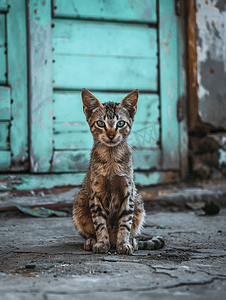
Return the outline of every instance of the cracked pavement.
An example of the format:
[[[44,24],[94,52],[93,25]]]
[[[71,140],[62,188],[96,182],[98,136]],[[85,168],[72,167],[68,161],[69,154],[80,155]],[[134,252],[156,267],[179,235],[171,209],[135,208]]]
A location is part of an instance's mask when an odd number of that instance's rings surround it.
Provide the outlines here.
[[[46,299],[50,300],[91,299],[99,299],[107,297],[109,299],[181,299],[224,299],[226,290],[226,209],[221,209],[220,214],[213,216],[197,216],[194,211],[174,212],[164,211],[147,213],[146,224],[143,232],[144,236],[162,235],[165,239],[166,245],[163,249],[151,251],[150,250],[136,251],[133,256],[120,255],[116,254],[113,248],[109,254],[95,254],[83,250],[83,241],[76,230],[70,217],[64,217],[60,218],[54,217],[42,219],[38,218],[1,215],[0,224],[0,293],[2,299]]]

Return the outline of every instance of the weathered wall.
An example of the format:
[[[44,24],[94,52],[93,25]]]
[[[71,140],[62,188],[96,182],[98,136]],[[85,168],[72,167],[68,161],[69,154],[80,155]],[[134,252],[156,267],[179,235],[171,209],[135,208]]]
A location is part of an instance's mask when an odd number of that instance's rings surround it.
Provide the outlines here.
[[[226,129],[226,0],[196,0],[197,11],[196,15],[197,33],[197,44],[198,66],[198,81],[199,87],[198,91],[199,101],[199,114],[202,121],[210,124],[218,128],[222,128]]]
[[[197,78],[193,78],[192,82],[190,82],[190,86],[197,86],[196,79],[198,82],[198,90],[190,90],[190,153],[192,172],[202,178],[219,178],[226,175],[226,0],[196,0],[196,4],[193,0],[191,0],[187,3],[193,3],[188,15],[192,15],[195,8],[196,26],[196,42],[194,36],[189,36],[189,46],[191,42],[196,43],[197,63]],[[189,62],[190,68],[196,68],[190,54]]]

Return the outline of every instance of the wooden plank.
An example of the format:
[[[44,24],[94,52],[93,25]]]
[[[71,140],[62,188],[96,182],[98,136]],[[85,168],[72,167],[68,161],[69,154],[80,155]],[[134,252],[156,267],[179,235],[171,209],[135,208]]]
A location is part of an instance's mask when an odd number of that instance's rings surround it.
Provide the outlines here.
[[[2,84],[6,83],[6,56],[5,52],[6,50],[5,45],[6,41],[5,30],[6,32],[5,25],[5,16],[4,14],[0,14],[0,67],[0,83]],[[1,9],[1,1],[0,3],[0,11]]]
[[[0,122],[0,150],[9,150],[9,124],[11,123],[7,122]],[[1,156],[1,151],[0,154]]]
[[[4,12],[8,10],[8,0],[0,0],[0,11]]]
[[[103,1],[95,0],[90,1],[86,0],[81,1],[75,0],[68,1],[66,5],[63,1],[59,0],[55,0],[54,3],[55,8],[54,11],[54,17],[73,18],[79,18],[77,19],[86,18],[99,19],[116,21],[128,21],[153,22],[157,22],[156,5],[156,0],[149,0],[133,1],[129,2],[125,0]]]
[[[67,151],[54,151],[52,167],[51,168],[51,172],[70,172],[74,173],[81,172],[85,172],[88,170],[90,157],[90,149],[83,149],[85,150]],[[134,151],[133,157],[134,163],[134,169],[136,170],[140,169],[141,170],[146,170],[157,167],[159,163],[160,155],[160,150],[142,149],[143,150]]]
[[[44,191],[45,195],[44,197],[39,194],[37,190],[32,191],[36,196],[31,196],[31,193],[27,192],[30,196],[27,195],[25,196],[20,195],[12,197],[12,193],[8,191],[4,191],[1,195],[0,200],[0,211],[7,211],[15,209],[18,205],[24,207],[33,207],[31,206],[39,207],[43,207],[41,206],[52,208],[50,207],[55,208],[65,206],[69,207],[68,206],[72,207],[73,204],[75,200],[75,196],[76,196],[80,189],[78,188],[68,187],[66,192],[64,192],[65,188],[63,187],[59,189],[57,189],[60,193],[55,194],[54,192],[50,194],[46,194]],[[18,191],[18,194],[23,193]],[[15,189],[13,193],[15,194]],[[3,199],[3,194],[5,195]],[[62,190],[62,192],[59,191]]]
[[[0,120],[10,120],[11,114],[10,92],[10,88],[8,87],[0,86]]]
[[[65,91],[61,92],[55,91],[53,97],[54,101],[53,108],[53,112],[54,118],[56,122],[82,122],[82,124],[87,121],[83,112],[83,106],[81,96],[81,92],[69,92]],[[160,114],[159,107],[159,96],[156,94],[144,94],[140,93],[138,101],[137,112],[135,116],[135,123],[141,123],[145,125],[150,124],[154,122],[158,122]],[[103,103],[111,101],[119,103],[126,95],[126,93],[114,93],[94,92],[95,96]]]
[[[88,170],[89,164],[90,151],[87,148],[86,150],[68,151],[54,151],[53,160],[51,168],[51,172],[70,172],[74,173],[81,172],[85,172]]]
[[[26,170],[28,166],[28,97],[27,92],[28,88],[27,83],[27,60],[26,17],[26,9],[24,0],[7,0],[10,7],[7,17],[7,42],[8,64],[8,84],[12,87],[11,94],[11,98],[13,103],[11,107],[11,118],[12,116],[10,131],[10,142],[13,170],[15,171]]]
[[[178,183],[179,181],[179,172],[169,172],[171,171],[165,172],[159,172],[155,171],[157,172],[146,173],[142,172],[135,172],[135,183],[140,186],[146,186],[160,184]]]
[[[29,28],[30,50],[30,104],[31,127],[30,150],[30,172],[48,172],[53,151],[52,138],[53,133],[52,126],[52,52],[51,23],[51,1],[38,1],[32,0],[28,2],[29,20]]]
[[[58,186],[81,186],[86,173],[82,172],[83,173],[47,174],[31,174],[9,175],[0,175],[0,190],[13,190],[11,189],[20,190],[26,190],[46,188],[52,188]],[[154,185],[162,183],[175,183],[179,181],[179,172],[159,172],[147,173],[135,172],[135,182],[140,185]],[[10,152],[9,155],[10,158]]]
[[[74,123],[63,122],[58,124],[54,124],[54,134],[53,138],[54,142],[54,147],[56,150],[82,149],[90,149],[93,144],[93,140],[87,123],[74,122]],[[149,126],[135,123],[133,126],[132,131],[128,139],[128,143],[136,150],[145,148],[152,149],[157,149],[160,136],[159,133],[160,128],[158,124],[154,123],[150,123]]]
[[[71,56],[65,55],[64,56],[56,54],[54,57],[55,62],[53,65],[53,88],[82,89],[84,86],[88,89],[120,90],[131,90],[137,88],[136,89],[157,91],[157,58],[110,57],[100,56],[94,56],[82,55],[78,56],[70,55]]]
[[[0,151],[0,170],[3,171],[6,169],[10,169],[9,168],[11,164],[11,152],[9,151]],[[0,191],[1,189],[1,181],[0,183]]]
[[[163,162],[163,169],[179,169],[179,128],[177,118],[178,83],[178,59],[177,22],[177,18],[174,11],[174,0],[169,1],[159,1],[159,10],[160,16],[159,35],[160,57],[160,80],[161,112],[162,138]]]
[[[148,149],[139,149],[135,151],[133,151],[133,164],[134,170],[147,170],[154,169],[158,168],[160,162],[159,162],[161,158],[161,154],[160,150],[153,150],[155,151]]]
[[[91,148],[93,144],[93,140],[89,127],[87,123],[85,123],[81,125],[81,123],[70,123],[64,122],[66,123],[55,124],[54,127],[54,136],[53,134],[54,149],[59,150],[66,149],[64,150],[75,149],[89,149]]]
[[[54,118],[57,123],[62,122],[74,123],[75,122],[81,122],[81,125],[85,123],[86,123],[86,118],[83,112],[83,106],[81,96],[81,92],[54,92],[53,97],[53,114]],[[57,124],[54,124],[54,128],[55,126]]]
[[[53,59],[55,59],[55,54],[68,55],[91,55],[99,56],[103,55],[108,56],[139,57],[144,57],[155,58],[157,54],[157,31],[155,28],[151,28],[146,25],[129,24],[109,23],[103,24],[102,22],[98,22],[67,20],[54,20],[54,27],[52,31],[53,45],[54,50],[53,55]]]
[[[86,122],[85,116],[83,113],[83,109],[80,92],[54,92],[54,119],[55,117],[54,126],[54,149],[77,149],[92,148],[92,136],[90,132],[88,124]],[[155,144],[159,141],[159,132],[160,130],[158,120],[160,112],[159,111],[159,99],[158,95],[152,94],[140,94],[139,98],[137,111],[131,133],[128,140],[129,143],[137,148],[155,148],[159,147]],[[119,102],[127,94],[121,93],[100,93],[94,93],[101,102],[112,101]]]
[[[70,173],[70,174],[31,174],[9,175],[0,175],[0,190],[13,190],[11,189],[20,190],[26,190],[46,188],[50,188],[58,186],[80,186],[82,183],[85,176],[85,173],[78,173],[74,174]]]

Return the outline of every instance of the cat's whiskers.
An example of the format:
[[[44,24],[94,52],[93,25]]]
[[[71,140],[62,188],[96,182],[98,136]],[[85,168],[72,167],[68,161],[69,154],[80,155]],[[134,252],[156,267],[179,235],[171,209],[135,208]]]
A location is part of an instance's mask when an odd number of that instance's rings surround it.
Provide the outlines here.
[[[101,142],[99,141],[94,141],[94,143],[92,148],[91,149],[95,148],[94,147],[94,145],[95,147],[97,143],[97,146],[94,151],[92,155],[94,155],[97,150],[101,145]]]
[[[137,161],[138,159],[138,158],[135,152],[135,151],[139,151],[136,149],[127,141],[128,146],[130,147],[133,153],[136,157]]]
[[[90,148],[88,148],[85,152],[83,156],[83,160],[85,158],[88,153],[89,153],[89,155],[91,154],[89,152],[93,149],[92,148],[91,146]],[[90,141],[92,139],[87,139],[87,141]],[[93,142],[93,139],[92,140]]]

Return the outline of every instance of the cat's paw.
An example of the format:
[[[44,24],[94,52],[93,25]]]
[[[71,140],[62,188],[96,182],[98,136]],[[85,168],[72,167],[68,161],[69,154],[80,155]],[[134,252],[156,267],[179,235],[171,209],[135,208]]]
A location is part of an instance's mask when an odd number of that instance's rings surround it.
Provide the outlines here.
[[[84,249],[88,251],[92,250],[93,246],[96,242],[96,239],[92,238],[88,238],[85,242],[84,245]]]
[[[110,244],[108,243],[101,242],[97,242],[97,243],[93,245],[93,252],[96,253],[106,253],[108,252],[110,248]]]
[[[117,246],[117,251],[119,254],[123,254],[130,255],[133,253],[133,246],[129,243],[122,243]]]
[[[134,251],[138,250],[138,243],[136,238],[130,238],[130,243],[132,246]]]

